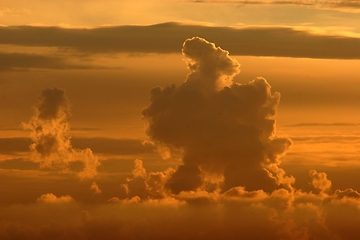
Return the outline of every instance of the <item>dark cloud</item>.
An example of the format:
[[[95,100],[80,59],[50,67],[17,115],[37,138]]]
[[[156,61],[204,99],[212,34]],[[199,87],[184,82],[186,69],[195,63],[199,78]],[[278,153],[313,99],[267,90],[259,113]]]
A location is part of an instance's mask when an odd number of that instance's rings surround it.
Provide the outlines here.
[[[326,0],[322,1],[316,0],[194,0],[191,2],[206,3],[223,3],[248,4],[289,4],[309,6],[314,6],[319,8],[328,9],[332,9],[344,11],[358,11],[360,8],[360,3],[356,0]]]
[[[36,54],[16,53],[4,53],[0,52],[0,71],[19,70],[17,71],[32,69],[85,69],[100,68],[102,67],[82,64],[78,64],[69,62],[68,56],[57,56]]]
[[[276,138],[275,133],[275,122],[274,118],[280,97],[279,93],[273,93],[270,86],[264,78],[257,78],[246,84],[240,84],[232,82],[232,78],[239,72],[239,64],[229,56],[228,52],[201,38],[195,37],[185,41],[183,47],[183,54],[187,59],[190,72],[185,82],[178,87],[172,86],[164,88],[154,88],[151,92],[151,105],[143,110],[142,114],[148,122],[147,133],[154,142],[170,149],[181,149],[183,163],[169,179],[166,184],[174,194],[183,191],[195,191],[211,179],[223,180],[222,190],[227,190],[237,186],[244,186],[249,190],[264,189],[268,191],[275,188],[277,184],[283,184],[290,179],[285,180],[283,170],[277,167],[280,163],[279,158],[288,148],[292,144],[288,138]]]
[[[360,235],[357,229],[360,215],[358,194],[355,190],[349,189],[333,194],[304,192],[300,191],[290,192],[284,189],[275,190],[270,195],[262,191],[247,191],[243,188],[237,187],[221,195],[202,192],[184,192],[179,195],[179,199],[169,198],[158,200],[150,200],[141,202],[135,197],[128,201],[112,198],[110,202],[89,206],[78,201],[70,195],[54,194],[50,192],[37,196],[36,201],[30,204],[5,205],[0,203],[0,235],[1,239],[80,239],[97,239],[105,237],[109,239],[187,239],[316,239],[358,239]],[[338,196],[345,192],[347,196]]]
[[[200,36],[218,44],[231,51],[233,55],[266,56],[300,57],[309,58],[360,59],[360,42],[359,38],[340,36],[318,35],[307,32],[284,27],[269,27],[265,28],[257,27],[232,28],[226,27],[210,27],[169,23],[147,26],[128,26],[106,27],[87,29],[67,29],[55,27],[34,27],[28,26],[0,27],[0,44],[8,44],[26,46],[36,46],[57,47],[64,50],[72,49],[78,51],[90,53],[114,53],[118,52],[137,53],[177,53],[184,40],[193,36]]]

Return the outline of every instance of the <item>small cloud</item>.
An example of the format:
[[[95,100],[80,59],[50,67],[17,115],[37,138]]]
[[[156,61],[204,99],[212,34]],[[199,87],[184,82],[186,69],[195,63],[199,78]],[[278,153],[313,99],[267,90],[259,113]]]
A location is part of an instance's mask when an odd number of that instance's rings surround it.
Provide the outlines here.
[[[36,201],[40,203],[66,203],[73,202],[74,200],[71,196],[67,195],[59,197],[58,197],[51,193],[47,193],[40,196]]]
[[[318,172],[314,170],[310,170],[309,173],[309,174],[312,179],[312,184],[314,187],[314,188],[318,189],[322,192],[328,192],[331,188],[331,181],[327,179],[327,177],[326,173],[322,172],[318,173]]]
[[[100,188],[98,186],[96,182],[93,182],[91,185],[90,189],[94,191],[94,194],[101,194],[102,192]]]
[[[90,179],[97,175],[97,168],[100,164],[97,156],[95,156],[89,148],[82,150],[73,148],[71,144],[69,133],[69,125],[68,120],[70,116],[70,103],[64,90],[56,88],[52,89],[44,89],[39,99],[39,104],[36,106],[34,115],[28,123],[23,123],[24,128],[31,130],[31,138],[33,142],[30,146],[30,149],[32,153],[32,160],[40,163],[41,168],[46,168],[55,169],[61,171],[69,171],[68,167],[70,162],[80,161],[83,162],[84,166],[83,170],[77,174],[81,180]]]

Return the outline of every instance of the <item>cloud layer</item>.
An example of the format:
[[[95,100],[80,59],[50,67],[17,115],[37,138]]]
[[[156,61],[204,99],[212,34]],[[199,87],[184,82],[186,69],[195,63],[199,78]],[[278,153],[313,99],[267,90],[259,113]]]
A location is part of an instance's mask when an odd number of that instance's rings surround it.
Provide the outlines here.
[[[356,12],[360,11],[360,4],[358,1],[354,0],[195,0],[192,2],[205,3],[225,3],[248,4],[289,4],[309,6],[313,6],[324,9],[336,9],[342,11],[356,11]]]
[[[330,35],[317,35],[287,27],[269,27],[265,28],[257,27],[232,28],[226,27],[211,27],[170,23],[164,23],[150,26],[128,26],[106,27],[87,29],[67,29],[56,27],[36,27],[26,26],[0,27],[0,44],[6,44],[33,47],[39,46],[46,47],[54,47],[67,51],[72,50],[83,53],[117,53],[121,52],[130,53],[177,53],[182,44],[183,40],[195,35],[200,36],[225,47],[234,55],[261,56],[271,56],[317,58],[354,59],[360,59],[360,53],[354,49],[360,49],[360,38]],[[52,57],[50,63],[56,64],[52,67],[66,67],[66,63]],[[39,56],[32,56],[12,55],[6,54],[8,58],[18,57],[23,62],[28,58],[39,58]],[[10,68],[19,66],[6,66]]]

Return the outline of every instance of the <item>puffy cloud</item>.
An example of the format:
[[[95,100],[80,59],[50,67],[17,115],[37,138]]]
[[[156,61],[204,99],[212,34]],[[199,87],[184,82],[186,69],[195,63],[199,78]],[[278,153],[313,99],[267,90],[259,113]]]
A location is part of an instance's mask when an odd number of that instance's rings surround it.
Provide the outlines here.
[[[170,175],[173,174],[174,170],[170,168],[163,172],[153,172],[147,173],[145,168],[143,166],[143,161],[136,159],[134,162],[134,168],[132,172],[132,178],[128,178],[126,183],[121,185],[123,189],[128,200],[135,199],[139,198],[139,202],[142,198],[143,200],[150,199],[161,199],[167,197],[168,193],[165,188],[165,185]]]
[[[240,187],[232,190],[225,194],[211,193],[205,191],[191,192],[182,192],[176,198],[151,199],[143,201],[137,196],[123,201],[116,197],[107,203],[98,204],[90,207],[85,204],[78,203],[69,196],[57,197],[52,194],[45,194],[38,198],[36,204],[8,206],[0,205],[0,238],[5,239],[13,239],[17,236],[27,239],[47,239],[52,232],[59,239],[98,239],[105,236],[109,239],[147,239],[156,237],[162,239],[218,239],[222,238],[231,239],[333,239],[357,239],[359,235],[357,229],[360,214],[358,198],[352,199],[338,199],[333,195],[305,193],[300,191],[290,192],[284,189],[276,190],[270,194],[260,191],[248,191]]]
[[[94,191],[94,194],[101,194],[102,192],[100,188],[99,187],[96,182],[93,182],[91,185],[90,189]]]
[[[360,193],[357,191],[353,189],[349,188],[348,188],[344,190],[341,190],[337,189],[334,194],[335,197],[339,199],[347,198],[360,199]]]
[[[276,188],[278,184],[291,184],[293,180],[284,176],[284,172],[278,167],[280,163],[279,158],[291,145],[291,141],[286,138],[279,138],[275,136],[275,116],[280,97],[280,93],[273,93],[269,84],[264,78],[257,78],[246,84],[240,84],[232,81],[233,77],[239,72],[240,65],[230,57],[228,52],[201,38],[195,37],[185,41],[183,47],[183,53],[186,58],[190,71],[185,82],[179,87],[172,86],[163,88],[157,87],[151,91],[151,105],[144,109],[142,113],[148,124],[147,133],[154,142],[172,149],[181,149],[183,163],[171,176],[166,185],[174,194],[183,191],[195,191],[203,185],[204,177],[211,178],[210,176],[223,176],[224,180],[222,189],[226,191],[233,187],[244,186],[249,190],[255,190],[262,189],[270,191]]]
[[[74,201],[74,199],[70,196],[69,195],[58,197],[51,193],[47,193],[40,196],[36,201],[42,203],[65,203]]]
[[[35,112],[29,123],[23,123],[24,128],[31,130],[31,138],[34,142],[29,146],[33,154],[32,159],[37,162],[40,162],[40,166],[44,168],[50,168],[68,172],[68,167],[70,162],[81,161],[84,165],[83,171],[79,172],[78,175],[81,179],[87,179],[92,178],[97,175],[97,168],[100,164],[98,157],[94,155],[90,149],[79,150],[72,147],[69,134],[69,125],[68,121],[70,114],[70,104],[68,99],[64,90],[56,88],[52,89],[44,89],[40,97],[38,106],[35,108]]]
[[[319,173],[318,172],[314,170],[310,170],[309,174],[312,178],[312,184],[315,188],[320,190],[322,192],[326,192],[330,190],[331,186],[331,181],[327,179],[327,177],[326,173],[323,172]]]

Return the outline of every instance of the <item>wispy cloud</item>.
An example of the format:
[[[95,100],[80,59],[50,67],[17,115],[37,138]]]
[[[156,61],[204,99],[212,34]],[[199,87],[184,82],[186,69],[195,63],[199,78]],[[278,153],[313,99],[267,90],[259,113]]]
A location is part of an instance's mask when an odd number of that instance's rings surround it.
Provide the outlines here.
[[[360,12],[360,2],[356,0],[194,0],[191,2],[202,3],[224,3],[247,4],[290,4],[297,5],[314,6],[319,8],[328,9],[333,9],[343,11],[353,11]]]
[[[67,69],[102,69],[107,68],[103,66],[99,66],[91,64],[77,63],[70,61],[71,57],[65,54],[55,56],[47,54],[43,54],[15,53],[10,53],[0,52],[0,71],[19,71],[35,69],[56,69],[60,70]]]

